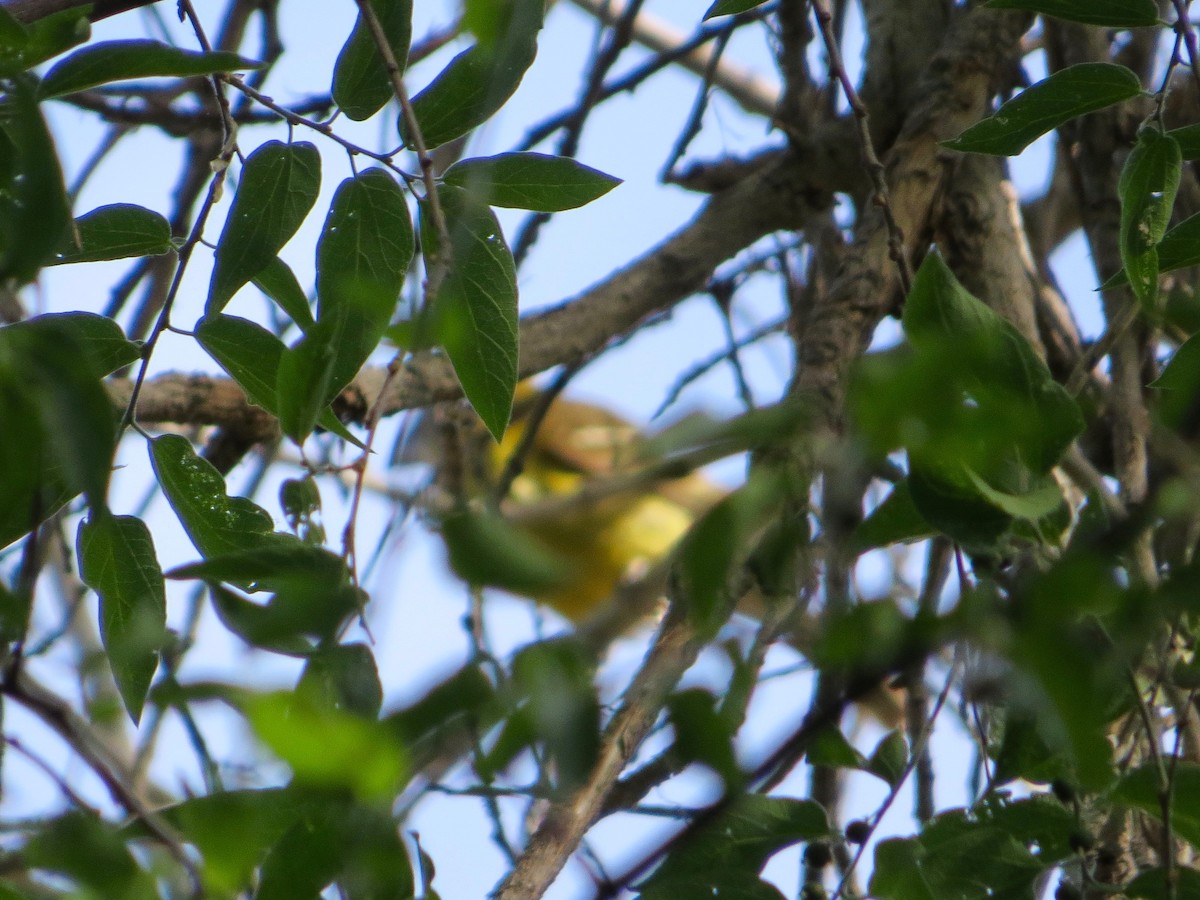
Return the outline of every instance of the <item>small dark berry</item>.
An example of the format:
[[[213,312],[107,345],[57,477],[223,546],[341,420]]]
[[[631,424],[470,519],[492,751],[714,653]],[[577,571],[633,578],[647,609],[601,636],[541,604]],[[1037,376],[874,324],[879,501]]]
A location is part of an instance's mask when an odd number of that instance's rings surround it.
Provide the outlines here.
[[[1059,779],[1052,781],[1051,788],[1052,792],[1057,799],[1065,805],[1072,804],[1076,798],[1076,793],[1074,787],[1069,783]]]
[[[816,841],[807,845],[804,854],[804,862],[808,867],[819,869],[829,865],[832,860],[832,853],[828,844],[822,841]]]
[[[845,829],[845,837],[848,842],[852,844],[863,844],[869,838],[871,829],[867,822],[860,820],[854,820],[847,825]]]

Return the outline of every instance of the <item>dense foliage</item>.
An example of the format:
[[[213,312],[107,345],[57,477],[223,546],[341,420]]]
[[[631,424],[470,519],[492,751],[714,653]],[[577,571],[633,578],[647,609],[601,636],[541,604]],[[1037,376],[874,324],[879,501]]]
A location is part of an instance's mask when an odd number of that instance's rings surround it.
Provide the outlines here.
[[[4,727],[0,897],[435,897],[481,857],[469,840],[432,854],[414,829],[430,803],[468,800],[496,849],[495,897],[542,897],[574,859],[598,896],[771,898],[1200,897],[1200,670],[1194,656],[1200,582],[1196,397],[1200,396],[1200,62],[1187,0],[811,0],[720,0],[667,26],[652,3],[581,1],[595,39],[566,51],[583,83],[571,108],[553,115],[535,66],[570,10],[539,0],[463,0],[426,31],[428,10],[407,0],[357,0],[356,20],[293,70],[283,33],[313,5],[247,0],[217,4],[16,0],[0,6],[0,698]],[[612,102],[680,70],[697,98],[668,147],[647,145],[648,121],[624,121],[618,143],[698,201],[692,218],[559,305],[534,312],[517,288],[603,252],[604,237],[573,243],[568,266],[535,253],[561,220],[613,193],[659,190],[586,165],[584,130]],[[607,410],[565,400],[575,378],[687,303],[716,302],[718,353],[683,350],[672,397],[723,369],[727,417],[690,416],[647,437]],[[393,516],[411,513],[443,542],[466,607],[456,671],[397,683],[396,647],[376,639]],[[499,590],[540,600],[575,620],[500,647],[484,612]],[[759,128],[746,152],[701,159],[717,105]],[[541,119],[499,153],[474,153],[520,100]],[[790,369],[765,391],[748,370],[769,341],[790,351]],[[650,642],[633,670],[605,664],[615,639],[633,632]],[[724,491],[703,470],[729,457],[746,460],[746,478]],[[673,825],[629,840],[604,825],[663,816]],[[150,202],[145,191],[167,150],[178,178]],[[745,327],[766,292],[782,300],[773,322]],[[601,428],[607,462],[568,444]],[[402,629],[428,642],[429,617],[410,609]],[[237,663],[209,665],[214,644],[238,647]],[[728,57],[760,46],[755,75]],[[912,819],[883,821],[899,799]]]

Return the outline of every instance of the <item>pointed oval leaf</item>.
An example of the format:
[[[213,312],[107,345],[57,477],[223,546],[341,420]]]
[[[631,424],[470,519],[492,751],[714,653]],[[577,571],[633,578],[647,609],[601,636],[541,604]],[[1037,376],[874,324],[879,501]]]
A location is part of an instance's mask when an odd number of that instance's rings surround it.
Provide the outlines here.
[[[454,164],[444,175],[445,182],[464,188],[481,202],[496,206],[544,212],[554,212],[580,207],[602,196],[619,184],[621,180],[567,158],[536,153],[521,152],[500,154],[492,157],[470,159]]]
[[[224,627],[252,647],[282,655],[305,658],[314,652],[314,644],[291,627],[281,628],[278,621],[279,617],[269,606],[256,603],[217,583],[209,583],[209,590],[214,610]]]
[[[170,225],[159,213],[131,204],[113,204],[98,208],[76,219],[73,232],[69,234],[67,242],[55,255],[50,264],[76,263],[165,254],[175,249],[171,239]]]
[[[0,279],[14,279],[21,283],[32,281],[41,267],[49,262],[60,247],[70,219],[69,207],[61,169],[54,144],[35,98],[35,87],[25,76],[12,79],[0,100]]]
[[[286,349],[279,361],[276,384],[280,425],[284,433],[299,445],[303,443],[311,433],[322,410],[326,408],[331,398],[331,384],[338,358],[338,329],[331,327],[331,323],[322,321],[313,326],[308,333],[295,347]]]
[[[232,52],[220,51],[205,53],[187,50],[151,40],[122,40],[99,43],[80,50],[55,65],[43,79],[40,91],[42,98],[57,97],[116,81],[150,77],[177,77],[198,76],[258,68],[262,63],[246,59]]]
[[[456,56],[431,84],[413,98],[413,109],[426,147],[434,148],[461,136],[488,119],[506,103],[516,90],[537,53],[537,36],[545,10],[544,0],[512,0],[506,20],[495,28],[496,39],[491,42],[480,42]],[[406,133],[406,125],[402,117],[399,124],[402,138],[411,146],[414,138]]]
[[[374,656],[369,647],[359,642],[323,648],[309,658],[296,689],[298,693],[306,693],[316,698],[317,703],[372,719],[377,717],[382,706],[383,692]]]
[[[944,146],[960,151],[1007,156],[1017,155],[1040,136],[1079,116],[1137,96],[1143,90],[1137,75],[1126,67],[1105,63],[1083,63],[1061,70],[1031,86],[1001,106],[995,114],[970,127],[957,138],[944,142]]]
[[[168,500],[196,548],[205,557],[240,551],[267,543],[273,532],[273,521],[267,512],[247,498],[227,495],[224,477],[209,463],[197,455],[188,440],[180,435],[165,435],[150,441],[151,459],[156,476]]]
[[[278,405],[276,382],[280,361],[286,348],[280,339],[259,324],[243,318],[224,314],[203,317],[195,333],[198,342],[242,388],[251,402],[276,415]]]
[[[715,0],[704,14],[702,21],[706,21],[716,17],[741,13],[762,5],[766,0]]]
[[[1156,5],[1152,0],[990,0],[985,6],[995,9],[1017,9],[1041,13],[1065,20],[1112,28],[1127,28],[1153,26],[1160,22]]]
[[[517,379],[518,351],[518,308],[515,265],[497,220],[489,208],[477,203],[464,190],[450,186],[439,191],[451,244],[449,268],[433,301],[433,315],[439,340],[449,356],[467,398],[494,437],[499,441],[509,422]],[[423,207],[421,229],[427,269],[437,257],[438,238]]]
[[[17,335],[30,331],[43,332],[50,341],[67,334],[67,340],[78,344],[93,376],[100,379],[140,358],[140,345],[127,339],[119,324],[109,317],[87,312],[68,312],[43,314],[6,327],[4,331],[10,341]]]
[[[205,314],[219,313],[236,291],[267,266],[294,234],[314,204],[320,187],[320,157],[316,147],[307,141],[287,144],[272,140],[259,147],[246,161],[239,186],[215,252],[215,260]]]
[[[324,401],[328,402],[349,384],[382,337],[393,314],[414,252],[414,232],[404,193],[390,173],[375,167],[342,182],[334,196],[317,249],[318,320],[333,330],[325,337],[336,354]]]
[[[371,31],[360,13],[352,33],[340,52],[335,65],[332,86],[332,98],[351,120],[360,121],[370,118],[393,98],[393,89],[387,69]],[[411,36],[412,0],[369,0],[387,38],[392,52],[403,73],[407,58]]]
[[[1182,173],[1182,158],[1178,143],[1171,137],[1151,128],[1144,128],[1122,170],[1118,188],[1121,204],[1120,242],[1122,262],[1133,291],[1145,308],[1152,308],[1157,294],[1159,259],[1157,247],[1167,231]]]
[[[280,307],[303,332],[307,332],[314,320],[308,297],[303,290],[290,266],[277,256],[253,277],[252,282],[257,287]]]
[[[158,663],[159,653],[166,639],[166,598],[163,577],[149,529],[143,521],[135,517],[93,512],[79,527],[77,545],[82,580],[100,597],[100,632],[115,681],[130,717],[137,724]]]

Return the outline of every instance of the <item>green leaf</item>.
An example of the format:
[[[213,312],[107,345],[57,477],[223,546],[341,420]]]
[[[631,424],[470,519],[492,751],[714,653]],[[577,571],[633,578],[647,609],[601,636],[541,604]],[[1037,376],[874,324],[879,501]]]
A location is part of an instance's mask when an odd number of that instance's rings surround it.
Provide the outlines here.
[[[715,0],[704,15],[702,21],[706,21],[719,16],[731,15],[747,11],[762,5],[766,0]]]
[[[444,181],[468,191],[478,202],[496,206],[546,212],[555,212],[580,207],[602,196],[620,184],[621,180],[567,158],[528,152],[514,153],[464,160],[450,167],[444,175]]]
[[[279,361],[276,384],[278,405],[277,413],[283,433],[301,446],[311,433],[322,410],[328,407],[329,399],[337,393],[331,386],[338,355],[337,331],[328,321],[319,321],[295,346],[284,351]]]
[[[281,363],[287,348],[275,335],[256,323],[239,317],[220,314],[203,318],[196,330],[197,340],[243,389],[252,402],[273,414],[279,415],[279,404],[277,385]],[[326,403],[317,417],[316,424],[361,448],[362,444],[333,414]]]
[[[372,351],[376,348],[395,310],[414,251],[414,233],[404,193],[389,172],[374,167],[342,182],[335,194],[317,248],[318,322],[330,323],[325,339],[336,354],[325,399],[330,402],[355,376]]]
[[[932,537],[937,532],[921,515],[912,497],[908,482],[904,480],[897,484],[892,491],[855,529],[851,538],[851,546],[856,554],[902,542],[907,543]]]
[[[0,471],[7,473],[0,480],[0,547],[6,546],[45,519],[78,493],[89,488],[102,498],[114,447],[115,425],[114,410],[99,380],[105,375],[139,357],[138,347],[125,339],[120,327],[111,319],[88,313],[47,314],[0,329],[0,421],[5,425],[0,437]]]
[[[314,652],[313,642],[302,635],[303,627],[299,627],[293,616],[284,614],[270,604],[259,604],[234,591],[215,583],[209,583],[209,590],[214,610],[224,627],[251,646],[278,654],[306,658]]]
[[[567,641],[551,641],[532,644],[519,653],[513,663],[513,681],[527,700],[527,707],[534,734],[543,744],[558,773],[556,786],[562,791],[572,791],[583,784],[595,765],[600,746],[601,713],[594,680],[594,659],[575,643]]]
[[[177,830],[186,841],[198,849],[203,859],[201,871],[207,889],[217,896],[233,895],[252,885],[253,872],[272,845],[301,817],[312,812],[317,804],[296,789],[284,788],[235,790],[195,797],[158,811],[159,815]],[[138,819],[126,828],[136,837],[151,837]]]
[[[216,556],[260,546],[268,542],[273,531],[273,521],[268,513],[248,498],[227,496],[224,478],[208,461],[197,456],[190,443],[184,436],[167,434],[150,441],[151,458],[156,476],[167,498],[192,542],[203,556]]]
[[[35,98],[35,87],[29,79],[23,76],[12,79],[0,99],[0,280],[13,279],[20,283],[32,281],[41,267],[50,262],[60,247],[70,219],[69,207],[57,153]]]
[[[908,747],[904,737],[899,731],[893,731],[880,740],[868,761],[866,770],[880,778],[893,789],[898,788],[905,773],[908,760]]]
[[[729,579],[734,568],[751,549],[750,542],[775,517],[787,493],[785,480],[777,472],[755,471],[745,485],[721,501],[696,522],[684,539],[678,551],[681,579],[689,604],[689,612],[701,634],[715,635],[733,610],[729,594]]]
[[[518,307],[515,265],[498,223],[490,208],[475,203],[468,193],[458,188],[446,187],[438,192],[450,240],[449,267],[433,301],[433,316],[439,338],[451,360],[467,398],[497,441],[501,438],[509,422],[517,379],[518,347]],[[422,206],[421,235],[427,271],[435,269],[442,254],[427,204]]]
[[[101,636],[118,689],[133,722],[137,724],[158,663],[159,653],[166,640],[166,598],[163,577],[149,529],[141,519],[129,516],[115,516],[94,512],[80,524],[77,541],[81,578],[99,595]]]
[[[831,830],[824,810],[816,802],[748,794],[740,797],[724,812],[712,818],[706,826],[676,846],[663,863],[642,886],[643,892],[653,890],[666,897],[674,887],[694,886],[698,879],[721,876],[724,872],[760,872],[770,857],[782,849],[800,842],[829,837]],[[674,896],[696,896],[677,892]]]
[[[335,879],[342,895],[349,898],[411,898],[415,896],[414,880],[407,852],[394,823],[387,813],[370,806],[330,798],[294,824],[271,849],[263,863],[261,876],[255,896],[256,900],[287,900],[315,897]]]
[[[1200,158],[1200,123],[1169,130],[1168,135],[1176,140],[1180,147],[1182,158],[1189,161]]]
[[[842,768],[865,769],[867,760],[847,739],[840,729],[832,726],[821,730],[809,744],[805,754],[809,765]]]
[[[1200,264],[1200,213],[1189,217],[1166,232],[1157,248],[1158,270],[1159,274]],[[1128,283],[1128,276],[1124,269],[1103,284],[1100,289],[1106,289],[1123,285]]]
[[[1200,391],[1200,333],[1187,340],[1175,351],[1159,378],[1149,386],[1159,390],[1157,414],[1168,428],[1177,430],[1184,426],[1194,407],[1196,398]]]
[[[726,785],[736,789],[741,777],[735,754],[729,723],[718,713],[714,696],[702,688],[691,688],[672,694],[668,699],[668,717],[675,734],[674,749],[684,760],[695,761],[706,765],[722,778]]]
[[[279,251],[294,234],[314,204],[320,187],[320,156],[315,146],[306,142],[286,144],[271,140],[257,148],[245,162],[239,186],[216,249],[214,266],[206,308],[206,316],[218,313],[242,286],[270,264]]]
[[[56,254],[51,264],[87,262],[164,254],[173,250],[169,222],[158,213],[133,204],[114,204],[98,208],[76,219],[74,225],[74,232]]]
[[[52,820],[39,829],[21,850],[24,863],[31,868],[61,873],[89,888],[86,895],[109,898],[128,898],[152,896],[157,893],[149,876],[140,869],[117,829],[100,819],[86,813],[72,811]]]
[[[1181,837],[1196,847],[1200,847],[1200,765],[1192,762],[1176,761],[1171,765],[1171,826],[1176,837]],[[1142,812],[1161,822],[1162,808],[1159,793],[1159,774],[1155,765],[1149,764],[1137,769],[1124,776],[1114,787],[1110,795],[1113,802]]]
[[[446,516],[441,523],[442,535],[448,550],[450,566],[458,576],[474,586],[494,586],[522,595],[534,595],[564,584],[568,576],[566,562],[528,535],[492,512],[464,510]]]
[[[1122,66],[1105,63],[1082,63],[1062,70],[1031,86],[1001,106],[995,114],[970,127],[957,138],[944,142],[944,146],[958,151],[1008,156],[1017,155],[1039,137],[1077,117],[1139,95],[1142,90],[1137,74]]]
[[[281,258],[277,257],[253,277],[252,282],[257,287],[281,308],[303,332],[307,332],[315,321],[310,307],[309,300],[292,270]]]
[[[389,728],[379,722],[367,720],[358,715],[321,706],[305,695],[287,692],[253,696],[247,701],[245,712],[259,738],[290,767],[298,783],[323,788],[347,788],[365,800],[390,801],[408,770],[406,750]]]
[[[508,15],[494,28],[495,42],[481,41],[454,58],[429,86],[414,97],[412,105],[426,147],[432,149],[457,138],[486,121],[503,106],[516,90],[537,53],[537,35],[541,28],[545,7],[544,0],[510,0],[505,11]],[[402,117],[400,121],[401,136],[410,147],[414,137],[406,132],[407,125]]]
[[[1145,900],[1200,900],[1200,870],[1176,865],[1170,873],[1171,887],[1168,887],[1168,871],[1162,868],[1143,869],[1133,880],[1122,887],[1121,891],[1124,896],[1130,898],[1145,898]]]
[[[990,0],[985,6],[995,9],[1017,9],[1041,13],[1065,20],[1112,28],[1127,28],[1153,26],[1160,22],[1156,5],[1152,0]]]
[[[332,84],[332,98],[350,119],[360,121],[371,117],[393,98],[393,89],[387,68],[368,25],[360,12],[353,31],[340,52],[335,65]],[[407,58],[411,36],[412,0],[371,0],[371,5],[380,23],[402,75]]]
[[[98,43],[80,50],[55,65],[42,81],[40,93],[43,98],[58,97],[116,81],[150,77],[180,77],[199,76],[259,68],[262,64],[225,51],[204,53],[186,50],[151,40],[122,40]]]
[[[1133,291],[1144,308],[1152,310],[1156,305],[1159,265],[1157,246],[1166,234],[1180,181],[1182,162],[1180,148],[1174,139],[1151,128],[1145,128],[1139,133],[1138,141],[1122,169],[1118,190],[1121,201],[1121,228],[1120,237],[1122,262]]]
[[[10,17],[0,40],[4,45],[0,50],[0,70],[7,75],[14,75],[32,68],[89,39],[92,30],[87,16],[91,5],[82,4],[53,13],[25,26]]]
[[[334,645],[323,648],[309,657],[296,689],[298,693],[309,693],[316,703],[372,719],[378,716],[383,701],[383,694],[375,659],[369,647],[360,643]]]

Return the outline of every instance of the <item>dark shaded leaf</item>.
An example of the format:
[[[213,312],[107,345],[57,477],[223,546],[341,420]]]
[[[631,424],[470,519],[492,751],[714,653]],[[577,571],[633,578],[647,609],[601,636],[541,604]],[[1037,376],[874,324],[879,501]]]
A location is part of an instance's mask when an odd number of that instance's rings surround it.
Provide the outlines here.
[[[540,543],[496,514],[484,511],[463,510],[446,516],[441,523],[442,534],[448,550],[450,566],[456,574],[472,585],[497,587],[523,595],[536,594],[564,584],[569,574],[565,562]]]
[[[912,497],[907,480],[897,484],[892,491],[855,529],[851,538],[851,545],[855,552],[860,553],[902,542],[906,543],[931,537],[937,532],[921,515]]]
[[[98,208],[76,219],[73,234],[69,233],[67,242],[49,263],[54,264],[86,262],[165,254],[174,249],[169,224],[165,218],[156,212],[131,204],[114,204]]]
[[[307,332],[314,322],[312,311],[307,297],[291,268],[281,258],[277,257],[253,277],[252,282],[281,308],[303,332]]]
[[[320,156],[315,146],[306,142],[287,144],[272,140],[260,146],[248,157],[242,170],[240,183],[217,246],[205,315],[219,313],[238,289],[268,266],[295,232],[313,206],[320,187]]]
[[[187,50],[151,40],[123,40],[98,43],[80,50],[55,65],[41,82],[40,95],[45,98],[61,96],[116,81],[149,77],[187,77],[259,68],[260,63],[240,57],[236,53],[221,51],[205,53]]]
[[[32,281],[41,267],[50,262],[62,243],[70,218],[68,202],[56,150],[35,98],[36,87],[27,77],[16,77],[10,82],[0,101],[0,279],[14,279],[21,284]]]
[[[728,787],[736,790],[741,778],[735,754],[729,723],[718,713],[715,696],[701,688],[691,688],[672,694],[667,701],[668,717],[675,734],[674,749],[683,759],[702,763],[719,775]]]
[[[297,693],[309,693],[317,703],[372,719],[377,717],[382,704],[383,693],[374,657],[369,647],[359,642],[326,647],[309,656],[297,688]]]
[[[1122,264],[1135,294],[1144,308],[1155,309],[1159,270],[1157,246],[1166,233],[1181,177],[1182,160],[1179,146],[1174,139],[1151,128],[1145,128],[1139,134],[1138,141],[1123,167],[1118,188],[1121,204],[1121,228],[1120,235]]]
[[[1175,760],[1171,767],[1171,826],[1176,837],[1181,838],[1200,848],[1200,764]],[[1112,802],[1139,810],[1159,821],[1163,815],[1160,797],[1160,776],[1156,766],[1148,764],[1133,771],[1121,778],[1114,787],[1110,795]]]
[[[340,52],[335,64],[332,85],[332,98],[350,119],[357,121],[368,119],[380,110],[394,95],[389,74],[371,31],[360,12],[353,31]],[[407,58],[411,36],[412,0],[371,0],[371,5],[388,40],[388,44],[401,70],[398,74],[402,75]]]
[[[989,0],[986,6],[996,9],[1018,9],[1041,13],[1065,20],[1106,27],[1125,28],[1152,26],[1159,22],[1158,10],[1153,0]]]
[[[37,831],[21,851],[25,864],[32,868],[60,873],[87,887],[97,896],[116,899],[154,896],[152,880],[140,869],[117,829],[105,822],[82,812],[70,812],[47,823]]]
[[[465,395],[493,436],[499,441],[509,422],[517,379],[518,345],[518,310],[515,265],[496,218],[488,207],[478,204],[463,190],[447,186],[438,192],[450,240],[449,267],[432,303],[438,338],[448,354],[463,387]],[[422,207],[421,235],[427,270],[439,266],[440,245],[426,205]]]
[[[284,655],[306,658],[315,651],[312,641],[304,637],[294,617],[280,612],[269,604],[260,604],[218,584],[210,584],[209,588],[214,610],[223,625],[231,632],[253,647]]]
[[[1000,107],[995,114],[970,127],[957,138],[944,142],[944,146],[958,151],[1010,156],[1019,154],[1037,138],[1079,116],[1137,96],[1142,90],[1138,76],[1126,67],[1107,63],[1081,63],[1059,71],[1029,87]]]
[[[480,202],[495,206],[546,212],[555,212],[580,207],[602,196],[619,184],[621,180],[567,158],[536,153],[523,152],[501,154],[493,157],[468,159],[451,166],[444,175],[444,182],[463,188]]]
[[[451,141],[486,121],[503,106],[516,90],[536,55],[537,39],[545,9],[544,0],[507,0],[501,20],[491,29],[495,41],[481,41],[454,58],[431,84],[413,98],[413,107],[426,147],[433,148]],[[406,123],[400,118],[401,136],[410,147],[414,137],[406,133]]]
[[[894,790],[898,787],[905,773],[908,760],[908,747],[904,736],[898,731],[892,731],[879,742],[868,761],[866,770],[878,776]]]
[[[1144,900],[1200,900],[1200,871],[1177,865],[1170,874],[1173,884],[1168,888],[1168,874],[1165,869],[1157,868],[1143,870],[1130,882],[1121,888],[1122,895],[1129,898],[1144,898]]]
[[[158,663],[159,653],[166,640],[166,598],[163,577],[149,529],[142,520],[131,516],[117,516],[93,511],[89,518],[80,524],[77,541],[81,577],[100,597],[99,615],[101,635],[115,681],[130,717],[137,724]]]
[[[750,10],[763,4],[766,0],[715,0],[702,17],[704,21],[720,16],[736,14]]]
[[[557,786],[566,793],[583,784],[595,764],[600,745],[600,708],[593,677],[595,668],[593,659],[576,644],[568,641],[549,641],[534,644],[522,650],[513,662],[514,682],[527,700],[530,721],[534,734],[554,762],[558,772]]]
[[[0,36],[0,70],[6,75],[13,75],[32,68],[89,39],[92,30],[86,13],[91,8],[83,3],[70,8],[53,12],[31,23],[21,24],[9,16]]]

